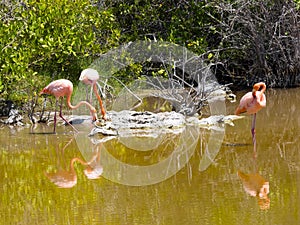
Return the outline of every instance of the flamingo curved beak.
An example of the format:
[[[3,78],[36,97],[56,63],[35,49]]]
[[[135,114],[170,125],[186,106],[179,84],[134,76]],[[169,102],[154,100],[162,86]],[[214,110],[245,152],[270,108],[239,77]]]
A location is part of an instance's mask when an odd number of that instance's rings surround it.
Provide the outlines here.
[[[92,118],[93,123],[94,122],[98,120],[97,113],[97,111],[93,106],[90,110],[90,111]]]
[[[93,113],[92,114],[92,121],[94,122],[98,120],[97,115],[97,113],[95,112]]]

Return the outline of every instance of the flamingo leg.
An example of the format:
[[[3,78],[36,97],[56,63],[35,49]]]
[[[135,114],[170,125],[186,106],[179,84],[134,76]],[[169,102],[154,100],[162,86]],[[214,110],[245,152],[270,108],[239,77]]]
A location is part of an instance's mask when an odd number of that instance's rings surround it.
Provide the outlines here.
[[[105,121],[107,118],[105,110],[103,104],[102,100],[98,92],[97,85],[95,84],[97,83],[93,84],[93,89],[95,94],[97,98],[99,103],[102,116],[102,117]]]
[[[254,157],[255,158],[257,157],[256,142],[256,133],[255,129],[256,119],[256,114],[257,113],[253,114],[252,126],[251,130],[252,136],[253,145]]]
[[[90,100],[88,97],[89,93],[89,89],[86,85],[85,90],[86,88],[86,101],[90,103],[92,103],[91,101],[91,97]]]
[[[69,125],[77,132],[78,132],[78,130],[64,118],[62,114],[62,109],[63,101],[62,103],[63,99],[62,99],[60,106],[60,111],[59,116]]]
[[[56,99],[55,109],[54,116],[54,128],[53,132],[55,135],[56,131],[56,124],[57,120],[56,115],[58,103],[58,99]]]
[[[105,93],[102,89],[102,88],[97,81],[96,84],[98,88],[99,91],[100,89],[101,97],[102,95],[105,99],[106,98]],[[104,87],[104,89],[105,89],[105,88]]]
[[[92,97],[93,92],[93,88],[91,88],[90,92],[89,103],[92,104],[93,104],[92,100],[93,102],[93,95]]]

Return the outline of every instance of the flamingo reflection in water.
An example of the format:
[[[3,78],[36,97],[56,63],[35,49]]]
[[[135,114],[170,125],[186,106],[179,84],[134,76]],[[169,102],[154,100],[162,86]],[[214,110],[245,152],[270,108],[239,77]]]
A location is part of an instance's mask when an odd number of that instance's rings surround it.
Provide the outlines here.
[[[259,205],[261,209],[269,209],[270,205],[270,200],[268,196],[269,190],[269,182],[264,179],[259,173],[246,174],[240,171],[237,171],[238,175],[242,182],[245,192],[249,194],[251,196],[256,197]]]
[[[104,92],[103,92],[101,87],[98,83],[97,81],[99,80],[99,75],[97,71],[97,70],[89,68],[88,69],[84,69],[81,73],[79,80],[85,84],[87,85],[91,85],[91,92],[89,101],[92,103],[92,91],[95,94],[99,103],[100,108],[103,120],[107,120],[107,117],[106,112],[104,108],[102,100],[98,92],[98,88],[99,88],[102,95],[104,96]]]
[[[77,174],[74,166],[76,162],[80,163],[81,165],[85,166],[84,172],[85,176],[89,179],[99,179],[103,172],[103,166],[99,164],[100,158],[100,153],[101,152],[97,151],[96,155],[88,162],[76,157],[72,158],[70,162],[70,166],[69,170],[67,170],[61,169],[55,172],[51,173],[45,173],[45,175],[52,183],[61,188],[70,188],[74,187],[77,183]]]
[[[264,179],[257,171],[256,158],[254,158],[254,173],[251,173],[247,174],[239,170],[238,170],[237,174],[240,179],[241,179],[245,192],[251,196],[257,198],[258,204],[262,210],[269,209],[270,207],[270,200],[268,196],[269,192],[269,182]],[[253,148],[256,149],[256,147],[254,144]]]
[[[86,168],[84,169],[84,173],[87,178],[90,179],[97,179],[101,176],[103,172],[103,168],[102,165],[99,164],[100,160],[100,152],[98,151],[97,152],[91,160],[86,164]],[[98,146],[97,145],[97,150],[98,150]]]

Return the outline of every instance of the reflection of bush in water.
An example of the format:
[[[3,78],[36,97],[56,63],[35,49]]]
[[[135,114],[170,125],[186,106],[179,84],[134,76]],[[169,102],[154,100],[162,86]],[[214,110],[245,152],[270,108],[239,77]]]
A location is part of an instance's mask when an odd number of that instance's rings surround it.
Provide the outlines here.
[[[155,149],[147,151],[142,151],[131,149],[125,146],[117,140],[115,139],[105,144],[106,149],[117,159],[125,163],[132,165],[137,165],[144,166],[148,165],[155,164],[167,158],[172,154],[174,150],[179,144],[179,139],[182,134],[165,134],[164,138],[160,145]],[[148,137],[139,137],[142,138],[150,138]],[[152,141],[156,141],[154,137]]]
[[[134,109],[137,111],[148,111],[156,113],[161,112],[168,112],[172,111],[172,105],[167,100],[157,97],[151,96],[149,96],[142,99],[142,103],[137,107]]]

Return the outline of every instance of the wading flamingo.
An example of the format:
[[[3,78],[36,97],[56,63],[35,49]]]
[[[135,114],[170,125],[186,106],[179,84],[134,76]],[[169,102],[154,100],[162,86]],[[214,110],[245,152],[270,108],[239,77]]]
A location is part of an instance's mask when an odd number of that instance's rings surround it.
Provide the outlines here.
[[[99,76],[98,72],[94,69],[89,68],[82,71],[79,80],[81,81],[85,84],[87,85],[91,85],[91,88],[95,94],[97,98],[99,103],[102,116],[102,117],[105,121],[107,119],[106,112],[104,108],[102,100],[98,92],[97,86],[99,86],[99,84],[97,82],[99,78]],[[90,98],[90,103],[91,101],[91,96]],[[100,89],[101,91],[101,86]]]
[[[73,106],[71,103],[71,97],[73,90],[73,86],[72,82],[66,79],[60,79],[52,82],[45,87],[40,93],[41,94],[47,94],[54,95],[56,99],[55,113],[54,116],[54,134],[56,131],[56,114],[58,102],[60,97],[62,97],[61,100],[59,116],[76,131],[77,131],[62,115],[62,101],[64,96],[68,99],[66,99],[68,107],[72,109],[72,110],[77,108],[81,105],[84,104],[88,106],[90,110],[92,116],[92,120],[95,121],[97,120],[97,114],[96,110],[92,105],[85,101],[80,101],[77,105]]]
[[[248,92],[241,98],[240,103],[235,112],[236,115],[238,115],[245,112],[248,114],[253,114],[252,126],[251,130],[255,153],[256,155],[256,141],[255,132],[256,114],[259,110],[266,106],[266,97],[264,93],[266,89],[266,87],[265,83],[261,82],[254,84],[252,92]]]

